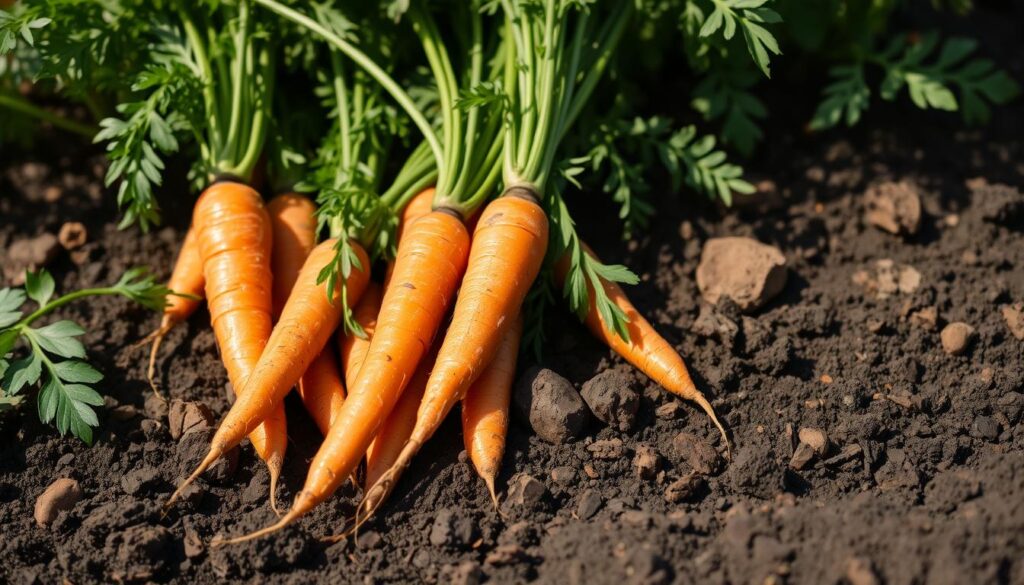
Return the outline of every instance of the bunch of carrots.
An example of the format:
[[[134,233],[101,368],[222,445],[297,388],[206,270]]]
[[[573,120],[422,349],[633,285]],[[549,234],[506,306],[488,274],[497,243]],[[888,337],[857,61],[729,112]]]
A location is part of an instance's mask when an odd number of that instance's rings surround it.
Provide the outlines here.
[[[174,292],[151,341],[149,375],[155,390],[161,339],[206,301],[222,360],[237,397],[212,439],[207,456],[166,502],[171,507],[183,489],[247,437],[270,471],[271,505],[277,513],[276,485],[288,443],[283,399],[294,389],[324,436],[301,491],[275,524],[221,544],[264,536],[290,524],[327,499],[364,464],[362,500],[343,537],[379,511],[414,458],[456,405],[460,403],[466,449],[494,502],[509,422],[510,395],[524,333],[524,313],[543,287],[558,286],[593,334],[668,391],[697,404],[726,438],[711,405],[693,383],[679,354],[635,309],[619,284],[636,281],[625,268],[603,264],[577,235],[561,193],[566,187],[564,142],[576,129],[636,10],[632,1],[515,0],[458,2],[438,7],[422,0],[394,4],[386,17],[374,8],[269,0],[241,0],[223,3],[175,4],[160,44],[163,71],[194,78],[195,83],[138,86],[168,93],[151,101],[153,114],[171,119],[175,100],[189,95],[189,110],[166,129],[188,128],[196,146],[193,176],[204,185],[168,285]],[[316,62],[322,116],[302,120],[291,79]],[[122,121],[105,122],[102,134],[126,181],[134,169]],[[404,74],[422,65],[430,72],[428,78]],[[280,194],[264,202],[261,182]],[[299,130],[326,129],[311,141]]]

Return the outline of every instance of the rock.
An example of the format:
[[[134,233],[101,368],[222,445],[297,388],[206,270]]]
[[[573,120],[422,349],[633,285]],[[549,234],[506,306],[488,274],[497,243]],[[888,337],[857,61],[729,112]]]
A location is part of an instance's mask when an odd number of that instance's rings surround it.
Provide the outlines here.
[[[911,266],[901,266],[898,272],[897,283],[897,287],[900,293],[907,294],[913,293],[920,285],[922,276],[916,269]]]
[[[620,459],[627,454],[627,449],[624,445],[621,439],[616,438],[607,440],[599,440],[587,446],[587,449],[595,459],[611,460]]]
[[[692,473],[684,477],[675,481],[667,486],[664,493],[665,500],[671,503],[675,503],[695,501],[701,497],[706,488],[706,483],[704,479],[696,473]]]
[[[627,431],[634,425],[640,401],[639,393],[633,388],[633,377],[616,370],[606,370],[592,378],[583,384],[580,394],[594,415],[605,424],[614,427],[623,432]]]
[[[804,469],[807,465],[815,457],[815,452],[812,447],[805,443],[801,442],[794,451],[789,463],[790,468],[798,471]]]
[[[990,442],[994,442],[998,439],[999,433],[999,425],[991,416],[977,416],[972,425],[971,434]]]
[[[682,413],[684,412],[684,408],[678,400],[670,399],[668,401],[655,409],[655,414],[659,419],[672,420],[678,417]]]
[[[880,585],[880,580],[873,568],[871,561],[862,557],[852,557],[847,560],[845,568],[845,576],[851,585]]]
[[[660,454],[650,445],[642,444],[637,446],[633,462],[635,468],[638,476],[642,479],[651,480],[656,477],[661,460]]]
[[[1024,340],[1024,303],[1019,302],[1012,305],[1007,305],[1002,308],[1002,314],[1005,321],[1013,336],[1019,340]]]
[[[691,433],[681,432],[673,438],[673,447],[675,452],[685,460],[693,470],[702,475],[708,475],[717,473],[721,470],[723,461],[719,453],[709,444],[704,440]]]
[[[202,554],[205,550],[205,546],[197,531],[191,528],[186,528],[183,541],[184,547],[184,552],[187,558],[194,558]]]
[[[703,297],[711,304],[717,303],[719,298],[724,296],[733,300],[742,311],[751,312],[761,307],[784,288],[787,274],[785,257],[778,248],[766,245],[749,238],[736,237],[712,238],[705,243],[696,275],[697,283]]]
[[[469,547],[476,538],[476,528],[472,518],[456,510],[445,508],[436,514],[430,532],[430,543],[436,546],[450,546],[461,549]]]
[[[962,355],[966,350],[973,339],[975,334],[974,328],[967,324],[962,322],[954,322],[946,326],[940,334],[942,346],[945,352],[950,355]]]
[[[828,437],[823,429],[811,427],[803,427],[798,432],[798,436],[801,443],[810,446],[818,456],[822,456],[826,454],[830,445]]]
[[[865,219],[867,223],[894,234],[912,235],[918,233],[922,213],[920,197],[915,186],[907,181],[888,182],[869,188],[865,194],[866,202],[866,208]]]
[[[928,331],[933,331],[937,328],[938,312],[936,306],[929,306],[913,312],[909,316],[909,320],[911,325],[920,327]]]
[[[76,503],[83,498],[83,493],[77,481],[69,478],[60,478],[51,483],[35,501],[34,516],[37,525],[46,526],[52,523],[60,512],[72,509]]]
[[[536,478],[524,473],[516,476],[510,480],[506,500],[506,505],[508,506],[521,508],[525,510],[531,510],[538,507],[543,501],[548,492],[546,486]]]
[[[581,436],[589,421],[591,414],[585,403],[570,382],[558,374],[546,368],[534,367],[527,371],[517,383],[514,396],[514,401],[520,415],[529,422],[534,431],[543,439],[554,444],[560,444]]]
[[[578,475],[574,468],[567,466],[559,466],[551,470],[551,477],[554,482],[562,486],[568,486],[574,484]]]
[[[107,538],[103,554],[108,563],[110,578],[117,582],[150,581],[165,568],[171,557],[168,553],[172,537],[169,531],[162,526],[155,526],[147,524],[141,524],[119,531],[110,533]]]
[[[460,563],[449,568],[447,582],[451,585],[478,585],[481,583],[483,576],[479,563],[467,560]]]
[[[138,416],[139,414],[138,409],[131,405],[120,405],[109,410],[107,415],[110,420],[121,422],[129,420]]]
[[[57,236],[50,233],[45,233],[34,238],[17,240],[7,248],[7,261],[3,268],[6,278],[17,286],[24,283],[24,274],[26,270],[35,271],[47,265],[56,258],[60,248]]]
[[[58,233],[58,240],[61,246],[67,250],[74,250],[84,245],[87,240],[87,231],[84,225],[79,222],[68,222],[63,224]]]
[[[145,467],[133,470],[123,475],[120,480],[121,486],[125,493],[132,495],[149,492],[161,482],[160,477],[159,470],[153,467]]]
[[[576,517],[581,520],[587,520],[594,516],[603,504],[603,501],[599,493],[595,490],[588,489],[580,496],[575,514]]]
[[[198,402],[185,402],[177,399],[170,402],[168,413],[168,427],[172,439],[177,440],[187,433],[212,428],[214,420],[213,414],[206,405]]]

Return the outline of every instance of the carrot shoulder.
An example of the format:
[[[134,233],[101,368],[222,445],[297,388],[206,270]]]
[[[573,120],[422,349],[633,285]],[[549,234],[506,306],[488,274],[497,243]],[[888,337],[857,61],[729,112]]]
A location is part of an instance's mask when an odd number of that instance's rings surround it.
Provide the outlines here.
[[[585,318],[585,324],[595,337],[605,342],[609,347],[650,378],[670,392],[684,399],[697,403],[708,416],[721,434],[727,449],[731,450],[726,432],[709,401],[696,387],[681,356],[650,324],[636,309],[618,284],[602,279],[602,285],[607,296],[628,318],[629,341],[619,336],[602,318],[594,303],[595,293],[588,281],[588,291],[591,304]],[[555,264],[555,276],[559,286],[563,286],[569,267],[569,259],[566,255]],[[592,250],[584,244],[585,253],[596,258]]]

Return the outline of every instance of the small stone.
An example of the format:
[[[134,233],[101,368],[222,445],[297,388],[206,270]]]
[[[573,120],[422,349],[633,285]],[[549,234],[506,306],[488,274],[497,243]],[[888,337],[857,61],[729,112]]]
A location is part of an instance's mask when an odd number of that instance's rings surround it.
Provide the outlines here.
[[[193,529],[186,529],[183,541],[184,547],[184,552],[187,558],[194,558],[202,554],[205,550],[204,544],[198,533]]]
[[[633,462],[635,468],[638,476],[642,479],[651,480],[655,478],[660,465],[661,457],[659,453],[650,445],[642,444],[637,446]]]
[[[922,277],[920,273],[914,268],[910,266],[900,266],[898,273],[898,277],[897,286],[900,293],[907,294],[913,293],[920,285]]]
[[[677,418],[684,410],[682,405],[678,400],[670,399],[666,402],[655,409],[655,414],[658,418],[666,420],[672,420]]]
[[[798,430],[798,435],[800,442],[811,447],[817,455],[821,456],[826,454],[830,445],[828,437],[823,429],[811,427],[805,427]]]
[[[706,483],[704,479],[696,473],[692,473],[668,485],[664,493],[665,499],[670,503],[677,503],[697,500],[703,493],[706,487]]]
[[[483,576],[479,563],[467,560],[460,563],[449,570],[449,583],[452,585],[478,585],[481,583]]]
[[[851,585],[880,585],[880,580],[875,571],[870,560],[862,557],[852,557],[846,561],[845,574]]]
[[[911,325],[920,327],[928,331],[933,331],[937,328],[938,314],[938,309],[934,306],[929,306],[913,312],[909,316],[909,320]]]
[[[616,370],[606,370],[592,378],[583,384],[580,394],[595,416],[607,425],[614,427],[623,432],[628,431],[634,424],[640,400],[639,394],[633,387],[633,381],[632,377]]]
[[[501,566],[510,565],[521,561],[527,558],[525,551],[518,545],[511,544],[507,545],[500,545],[494,548],[485,558],[485,564],[493,566]]]
[[[84,225],[79,222],[68,222],[63,224],[58,233],[58,240],[61,246],[67,250],[74,250],[84,245],[87,240],[87,231]]]
[[[716,474],[721,470],[723,461],[719,453],[709,444],[704,440],[691,433],[681,432],[673,438],[673,447],[676,453],[683,457],[684,459],[694,471],[702,475]]]
[[[581,520],[587,520],[594,516],[603,504],[603,501],[599,493],[595,490],[588,489],[580,496],[575,514],[576,517]]]
[[[57,236],[50,233],[45,233],[34,238],[17,240],[8,247],[7,254],[7,261],[4,266],[5,276],[16,286],[24,283],[24,274],[26,270],[35,271],[47,265],[56,258],[60,248]]]
[[[69,478],[60,478],[51,483],[36,500],[34,511],[34,519],[39,526],[46,526],[52,523],[60,512],[72,509],[76,503],[82,499],[84,495],[77,481]]]
[[[147,417],[151,419],[161,419],[168,415],[169,406],[167,401],[154,393],[149,393],[144,402],[144,412]]]
[[[547,488],[543,483],[530,475],[524,473],[516,476],[510,480],[506,500],[506,505],[521,508],[525,510],[530,510],[539,506],[543,501],[547,493]]]
[[[893,234],[916,234],[919,228],[922,214],[920,197],[915,186],[907,181],[888,182],[869,188],[865,194],[866,202],[866,208],[865,219],[868,223]]]
[[[527,420],[538,436],[551,443],[560,444],[582,436],[591,416],[589,409],[579,394],[568,380],[549,369],[534,367],[527,371],[518,382],[515,389],[514,401],[520,416]]]
[[[809,462],[814,458],[815,452],[813,448],[805,443],[799,443],[794,452],[789,463],[790,468],[798,471],[804,469]]]
[[[709,239],[704,246],[696,275],[697,284],[704,298],[714,306],[722,296],[732,299],[742,312],[756,311],[784,288],[787,275],[786,258],[778,248],[766,245],[749,238],[735,237]]]
[[[577,474],[576,470],[574,468],[567,466],[559,466],[551,470],[551,477],[554,482],[562,486],[568,486],[574,484],[576,480]]]
[[[121,405],[113,408],[108,411],[108,416],[111,420],[120,422],[127,421],[140,415],[138,409],[131,405]]]
[[[941,333],[941,340],[942,346],[945,352],[950,355],[961,355],[966,351],[975,334],[974,328],[967,324],[962,322],[954,322],[946,326]]]
[[[587,449],[592,455],[596,459],[610,460],[622,458],[626,453],[626,448],[621,439],[616,438],[607,440],[599,440],[587,446]]]
[[[1019,340],[1024,340],[1024,303],[1019,302],[1012,305],[1007,305],[1002,308],[1002,314],[1005,321],[1013,336]]]
[[[947,214],[944,219],[946,226],[951,227],[955,227],[959,225],[960,221],[960,216],[957,214]]]
[[[54,203],[60,200],[63,194],[63,191],[59,185],[49,185],[44,189],[43,196],[43,200],[47,203]]]
[[[212,428],[214,420],[213,414],[206,405],[198,402],[186,402],[179,400],[172,400],[168,412],[168,427],[172,439],[177,440],[187,433]]]
[[[990,442],[994,442],[998,439],[999,433],[999,427],[997,422],[990,416],[979,416],[975,418],[972,427],[972,434]]]

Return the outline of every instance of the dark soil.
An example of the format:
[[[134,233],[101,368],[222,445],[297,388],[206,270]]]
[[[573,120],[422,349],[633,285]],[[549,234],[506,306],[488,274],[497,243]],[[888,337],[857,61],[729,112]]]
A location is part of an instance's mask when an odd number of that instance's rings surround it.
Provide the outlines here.
[[[447,582],[648,583],[1024,583],[1024,343],[1012,337],[1000,309],[1024,298],[1024,197],[1015,187],[1024,184],[1024,106],[1018,100],[983,131],[963,131],[952,116],[924,114],[901,106],[877,107],[855,131],[814,137],[781,135],[750,167],[765,183],[762,194],[726,212],[689,200],[660,200],[657,227],[640,239],[621,245],[606,218],[586,223],[584,236],[611,260],[625,262],[643,278],[632,299],[682,354],[733,435],[733,460],[724,466],[709,446],[725,450],[708,419],[689,405],[659,409],[674,399],[610,355],[566,315],[553,315],[544,365],[568,378],[578,388],[598,374],[643,390],[635,422],[627,432],[592,421],[583,440],[558,446],[543,442],[521,418],[511,428],[500,486],[522,483],[527,473],[547,490],[498,516],[465,455],[456,412],[426,447],[387,505],[354,542],[324,545],[317,538],[340,529],[357,495],[350,486],[291,529],[254,543],[217,549],[205,546],[216,535],[239,534],[271,522],[264,467],[245,444],[235,466],[223,466],[165,518],[159,509],[178,479],[204,451],[209,434],[193,433],[172,441],[165,410],[147,388],[143,353],[128,348],[158,322],[155,316],[120,299],[98,299],[74,305],[62,314],[86,324],[89,353],[107,375],[99,388],[110,400],[92,448],[38,423],[32,403],[0,422],[0,582],[23,583],[146,581],[209,584],[232,580],[263,582]],[[0,157],[0,262],[12,242],[82,220],[90,234],[85,254],[62,254],[51,265],[61,290],[111,282],[130,265],[151,265],[165,278],[188,219],[186,199],[168,211],[170,226],[146,235],[117,229],[110,197],[101,194],[101,156],[60,153],[66,146],[32,155]],[[726,304],[703,309],[721,328],[694,327],[703,307],[693,277],[704,240],[721,235],[746,235],[781,248],[791,269],[787,286],[766,308],[742,317]],[[220,417],[227,409],[226,379],[204,311],[168,337],[160,376],[170,397],[204,402]],[[906,179],[922,192],[925,215],[918,235],[900,238],[864,224],[864,193],[870,185]],[[290,446],[282,497],[290,501],[320,440],[298,402],[289,399]],[[885,258],[919,271],[917,290],[881,298],[853,278]],[[34,524],[33,502],[58,477],[76,478],[86,496],[46,529]],[[801,427],[822,429],[831,446],[797,471],[789,467]],[[961,357],[944,354],[938,333],[955,320],[973,325],[978,335]],[[660,455],[660,467],[640,478],[633,455]],[[49,186],[62,188],[56,204],[43,199]],[[920,316],[933,307],[938,317],[934,329]],[[1005,33],[1011,24],[981,19]],[[1011,73],[1024,79],[1021,61]]]

